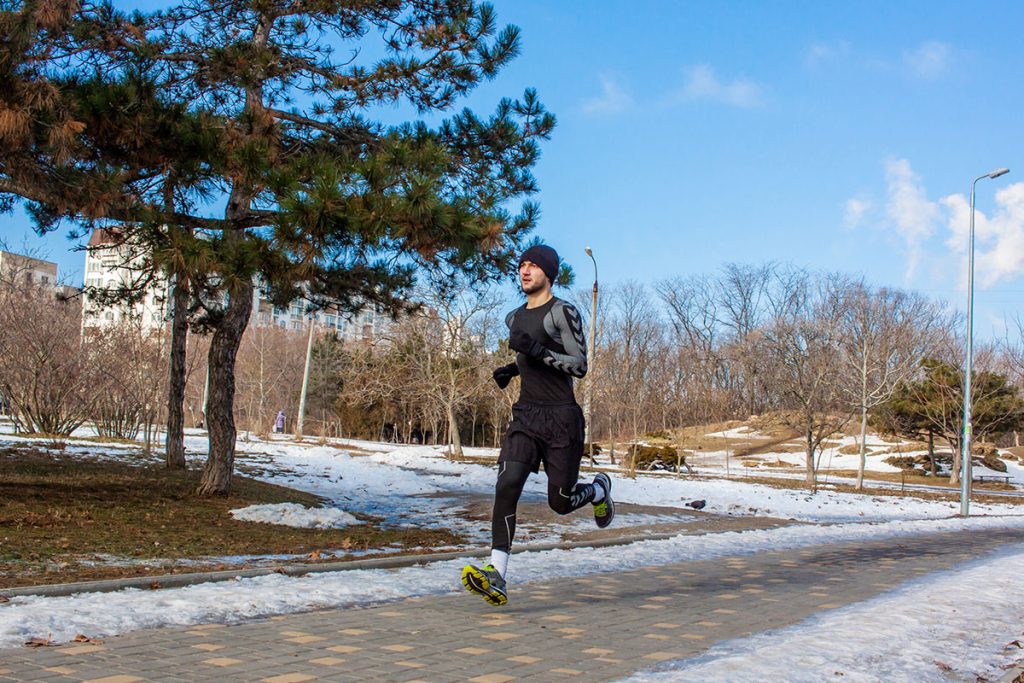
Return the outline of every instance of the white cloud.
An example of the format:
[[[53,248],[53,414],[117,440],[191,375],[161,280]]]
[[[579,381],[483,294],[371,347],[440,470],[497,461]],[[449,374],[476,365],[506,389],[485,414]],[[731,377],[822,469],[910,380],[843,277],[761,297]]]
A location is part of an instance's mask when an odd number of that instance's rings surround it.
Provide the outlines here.
[[[720,81],[710,66],[706,65],[698,65],[689,69],[686,83],[680,95],[682,99],[691,101],[706,100],[743,108],[748,108],[760,105],[762,100],[762,87],[751,81],[742,78],[729,81]]]
[[[936,41],[930,41],[903,53],[903,63],[908,72],[915,77],[928,80],[933,80],[945,74],[951,66],[953,54],[951,48],[948,44]]]
[[[999,190],[995,196],[996,209],[991,216],[975,208],[975,276],[979,287],[990,287],[1001,281],[1011,280],[1024,274],[1024,183],[1015,183]],[[966,254],[969,244],[970,206],[968,197],[958,194],[945,197],[940,201],[947,212],[947,225],[950,235],[946,243],[952,251],[962,255]]]
[[[844,40],[829,43],[819,42],[809,46],[805,55],[805,65],[812,67],[817,66],[825,62],[829,62],[847,56],[850,52],[850,44]]]
[[[622,87],[615,78],[602,73],[599,77],[601,88],[601,94],[584,102],[583,109],[585,113],[598,115],[619,113],[633,106],[633,99]]]
[[[857,198],[851,198],[846,201],[845,206],[843,223],[846,228],[851,229],[858,227],[861,223],[865,214],[873,207],[871,201]]]
[[[915,273],[919,263],[924,242],[934,233],[935,227],[940,218],[940,210],[938,204],[929,200],[919,177],[914,173],[906,159],[897,159],[886,162],[887,199],[886,213],[898,235],[904,240],[908,254],[907,269],[904,277],[908,283]]]

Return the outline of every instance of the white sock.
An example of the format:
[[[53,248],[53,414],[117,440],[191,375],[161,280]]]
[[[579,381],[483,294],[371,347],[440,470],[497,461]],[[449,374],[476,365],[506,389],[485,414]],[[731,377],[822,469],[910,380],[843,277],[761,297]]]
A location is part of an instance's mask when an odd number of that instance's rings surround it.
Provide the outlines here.
[[[509,557],[509,553],[498,549],[492,549],[491,554],[490,563],[500,574],[504,578],[507,571]]]
[[[595,481],[592,485],[595,490],[594,499],[593,497],[592,503],[596,504],[599,503],[605,499],[605,490],[603,486]]]

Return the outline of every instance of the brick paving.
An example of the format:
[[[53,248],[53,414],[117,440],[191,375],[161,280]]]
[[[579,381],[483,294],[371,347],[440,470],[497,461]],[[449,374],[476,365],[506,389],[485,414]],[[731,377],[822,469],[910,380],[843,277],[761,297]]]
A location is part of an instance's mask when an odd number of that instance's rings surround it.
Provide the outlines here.
[[[717,642],[791,624],[817,613],[865,600],[913,578],[949,568],[1011,544],[1024,544],[1024,529],[957,532],[806,548],[648,567],[615,573],[513,586],[509,606],[493,609],[473,595],[455,593],[411,599],[368,608],[333,609],[269,618],[232,626],[212,625],[139,631],[93,643],[0,650],[0,681],[90,681],[94,683],[133,683],[139,681],[263,681],[274,683],[313,681],[471,681],[475,683],[506,683],[510,681],[609,681],[670,661],[699,654]]]

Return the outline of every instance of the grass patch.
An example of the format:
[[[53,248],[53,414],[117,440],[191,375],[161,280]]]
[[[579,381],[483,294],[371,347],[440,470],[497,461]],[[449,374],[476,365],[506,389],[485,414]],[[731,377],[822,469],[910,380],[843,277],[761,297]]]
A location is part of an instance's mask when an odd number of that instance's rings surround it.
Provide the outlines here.
[[[236,475],[229,497],[200,498],[195,495],[200,476],[199,471],[175,472],[154,464],[143,466],[87,459],[21,446],[0,449],[0,498],[5,502],[0,512],[0,587],[191,571],[213,565],[169,566],[165,563],[147,567],[139,562],[239,555],[314,553],[318,550],[367,550],[395,543],[407,547],[449,546],[462,540],[448,531],[428,529],[382,529],[374,521],[342,529],[303,529],[234,520],[228,510],[254,504],[292,502],[316,507],[323,501],[310,494]],[[97,556],[111,556],[133,562],[126,566],[94,563]]]
[[[901,491],[897,489],[872,487],[869,478],[865,477],[865,486],[863,490],[858,491],[853,484],[844,484],[825,479],[825,473],[819,473],[818,487],[827,486],[829,491],[834,491],[870,495],[875,497],[914,498],[926,500],[957,501],[959,497],[958,489],[949,488],[949,493],[937,491],[910,489]],[[748,475],[734,481],[760,484],[774,488],[810,491],[803,480],[752,476]],[[977,502],[1024,506],[1024,499],[1020,498],[985,494],[979,492],[980,487],[976,481],[973,487],[972,501]],[[948,479],[942,478],[920,477],[914,479],[912,483],[922,483],[935,484],[939,479],[948,483]],[[987,485],[983,488],[996,489],[1003,487]],[[839,472],[830,472],[830,476],[839,476]],[[908,476],[906,482],[911,483],[912,479]],[[895,481],[899,481],[897,472]],[[844,476],[850,476],[848,471]]]

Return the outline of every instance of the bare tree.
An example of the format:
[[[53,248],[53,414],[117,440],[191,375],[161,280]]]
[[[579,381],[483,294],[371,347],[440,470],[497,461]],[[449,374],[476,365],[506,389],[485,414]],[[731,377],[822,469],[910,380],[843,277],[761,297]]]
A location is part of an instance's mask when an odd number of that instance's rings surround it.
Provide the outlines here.
[[[265,434],[270,431],[274,414],[283,409],[288,414],[295,415],[296,398],[301,385],[307,336],[303,333],[274,326],[249,327],[245,332],[236,362],[237,405],[243,428],[259,434]]]
[[[442,280],[436,278],[420,291],[419,298],[425,304],[426,314],[411,317],[407,325],[408,341],[419,348],[407,355],[412,375],[421,380],[430,400],[425,407],[428,413],[436,411],[445,422],[451,458],[461,459],[463,455],[459,421],[459,413],[490,379],[490,373],[481,373],[480,350],[485,342],[480,333],[494,327],[492,320],[500,303],[499,299],[487,288],[480,289],[452,279]],[[440,421],[432,414],[430,422]]]
[[[777,318],[761,332],[758,343],[771,373],[772,382],[780,394],[785,411],[781,414],[786,424],[802,433],[805,439],[806,482],[812,490],[816,485],[815,454],[822,442],[844,427],[852,417],[841,388],[839,344],[845,303],[842,294],[845,284],[841,278],[835,276],[815,277],[805,274],[801,278],[789,277],[786,283],[796,291],[784,292],[786,299],[796,305],[787,306],[785,314]]]
[[[57,296],[52,288],[23,283],[15,284],[9,282],[0,285],[0,391],[9,403],[15,427],[18,431],[51,435],[58,444],[88,419],[99,394],[91,350],[81,336],[81,309],[78,301],[65,300]]]
[[[840,333],[842,355],[846,372],[844,386],[852,403],[860,413],[860,445],[856,489],[863,488],[866,454],[867,419],[869,411],[890,400],[899,384],[915,372],[934,340],[933,332],[939,320],[939,313],[936,306],[921,296],[884,288],[874,291],[862,282],[851,282],[847,288]]]
[[[100,383],[96,388],[97,397],[92,415],[97,434],[105,437],[135,439],[143,431],[146,452],[150,449],[153,429],[157,423],[167,378],[166,367],[164,329],[144,330],[137,320],[125,319],[114,325],[91,328],[86,341],[92,348],[93,369]]]
[[[622,433],[626,422],[630,436],[634,440],[646,430],[650,406],[651,390],[650,372],[657,347],[657,340],[662,331],[658,313],[645,286],[635,282],[628,282],[616,288],[613,298],[611,318],[608,324],[608,341],[604,362],[609,368],[608,379],[614,388],[615,398],[612,403],[616,414],[617,432]]]

